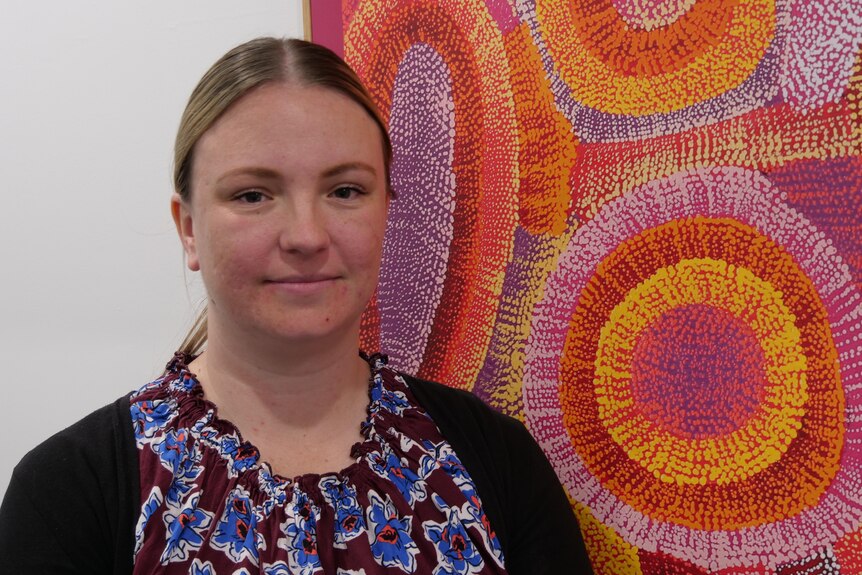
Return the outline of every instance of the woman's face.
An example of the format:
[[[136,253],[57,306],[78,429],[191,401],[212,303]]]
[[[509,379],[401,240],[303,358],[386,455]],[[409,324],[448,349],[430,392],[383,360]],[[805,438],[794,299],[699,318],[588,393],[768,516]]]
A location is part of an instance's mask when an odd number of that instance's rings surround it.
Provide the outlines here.
[[[173,211],[191,270],[200,270],[208,293],[210,334],[222,327],[241,337],[263,337],[297,341],[358,332],[360,315],[375,289],[379,271],[388,201],[381,134],[377,125],[360,105],[334,91],[319,87],[299,87],[276,82],[258,87],[233,104],[195,144],[189,202],[174,198]]]

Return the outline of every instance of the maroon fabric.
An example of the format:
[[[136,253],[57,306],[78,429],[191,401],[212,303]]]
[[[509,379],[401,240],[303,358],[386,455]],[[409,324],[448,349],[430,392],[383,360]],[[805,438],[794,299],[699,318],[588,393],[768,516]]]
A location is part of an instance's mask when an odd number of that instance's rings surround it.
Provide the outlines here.
[[[367,419],[359,425],[363,439],[352,447],[355,463],[340,471],[322,475],[305,475],[291,479],[274,476],[255,448],[228,422],[218,418],[216,407],[205,400],[199,383],[179,355],[161,378],[143,387],[131,397],[131,413],[139,455],[142,505],[136,530],[135,573],[190,573],[214,575],[224,573],[310,574],[371,573],[505,573],[500,545],[487,520],[472,479],[426,412],[419,406],[400,374],[385,366],[385,357],[370,357],[372,368]]]

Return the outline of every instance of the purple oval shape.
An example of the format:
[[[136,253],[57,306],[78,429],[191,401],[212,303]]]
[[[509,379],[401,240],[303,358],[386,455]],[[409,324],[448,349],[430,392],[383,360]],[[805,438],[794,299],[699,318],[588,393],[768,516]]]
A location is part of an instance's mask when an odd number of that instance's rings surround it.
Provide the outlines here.
[[[390,119],[390,134],[393,142],[392,183],[396,196],[390,203],[378,292],[381,349],[389,355],[392,365],[409,372],[416,372],[420,365],[443,289],[453,231],[455,200],[455,177],[453,169],[455,122],[450,70],[442,56],[426,44],[417,43],[405,53],[395,78]]]

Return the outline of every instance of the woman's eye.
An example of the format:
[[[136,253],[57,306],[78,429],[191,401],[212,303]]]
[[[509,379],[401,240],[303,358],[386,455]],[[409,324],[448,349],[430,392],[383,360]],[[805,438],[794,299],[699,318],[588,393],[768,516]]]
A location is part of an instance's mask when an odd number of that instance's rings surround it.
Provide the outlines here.
[[[262,192],[254,190],[250,190],[242,193],[236,196],[236,199],[241,202],[251,204],[258,203],[262,202],[265,198],[265,196]]]
[[[337,188],[331,192],[331,196],[337,199],[352,199],[364,193],[360,188],[351,186],[342,186]]]

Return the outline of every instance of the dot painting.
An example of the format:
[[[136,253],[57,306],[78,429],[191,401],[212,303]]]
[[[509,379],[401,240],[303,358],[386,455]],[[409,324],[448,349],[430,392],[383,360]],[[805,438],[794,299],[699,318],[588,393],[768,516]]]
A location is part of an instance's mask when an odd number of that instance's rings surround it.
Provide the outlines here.
[[[571,499],[596,573],[628,575],[679,574],[727,575],[854,574],[862,572],[862,129],[860,121],[862,9],[857,2],[775,0],[353,0],[341,3],[345,57],[363,78],[389,124],[394,148],[390,212],[379,288],[363,319],[362,346],[386,351],[397,367],[473,392],[496,409],[522,419],[547,454]]]

